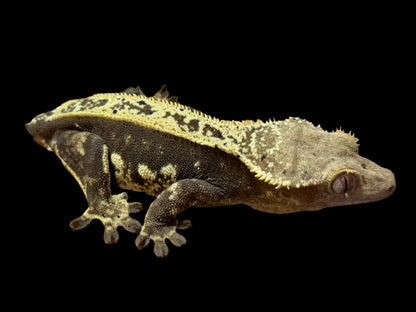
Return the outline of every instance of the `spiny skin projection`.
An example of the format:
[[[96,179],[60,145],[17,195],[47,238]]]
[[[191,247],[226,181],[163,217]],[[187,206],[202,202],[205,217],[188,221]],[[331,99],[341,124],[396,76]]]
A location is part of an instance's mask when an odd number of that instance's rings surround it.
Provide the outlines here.
[[[115,243],[119,238],[117,227],[121,226],[130,232],[139,233],[135,243],[140,250],[153,241],[155,256],[166,257],[169,251],[165,241],[170,240],[174,246],[182,246],[187,240],[176,231],[190,227],[190,220],[177,220],[177,215],[189,207],[211,207],[244,204],[261,211],[272,213],[288,213],[300,211],[313,211],[328,207],[370,202],[383,199],[392,194],[395,188],[395,178],[392,172],[359,155],[356,137],[339,130],[330,133],[301,118],[290,118],[280,121],[235,121],[219,120],[190,107],[178,103],[177,97],[170,97],[165,85],[152,97],[145,96],[139,87],[128,89],[120,93],[100,93],[85,98],[67,101],[53,110],[37,116],[25,126],[36,142],[48,150],[55,153],[83,190],[88,206],[84,214],[69,224],[75,231],[84,228],[95,218],[104,224],[104,242]],[[156,197],[146,212],[143,226],[129,215],[144,209],[140,202],[128,202],[128,193],[113,194],[111,188],[111,178],[122,189],[148,193]]]

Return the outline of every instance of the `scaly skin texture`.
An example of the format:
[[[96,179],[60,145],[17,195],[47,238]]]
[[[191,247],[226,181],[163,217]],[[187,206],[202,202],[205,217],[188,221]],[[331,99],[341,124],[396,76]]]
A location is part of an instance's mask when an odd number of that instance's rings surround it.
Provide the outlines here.
[[[190,221],[178,221],[175,216],[189,207],[209,207],[239,204],[245,204],[259,210],[271,213],[285,213],[316,210],[329,207],[377,201],[389,196],[395,190],[395,179],[392,172],[359,155],[357,138],[342,131],[328,132],[307,121],[297,118],[291,118],[281,121],[230,121],[218,120],[192,108],[179,104],[176,97],[168,98],[168,90],[164,87],[152,97],[146,97],[139,88],[130,88],[121,93],[98,94],[82,99],[68,101],[55,109],[35,117],[26,127],[37,143],[56,154],[81,187],[89,205],[85,213],[70,224],[74,231],[83,228],[94,219],[98,219],[105,225],[104,238],[106,243],[118,242],[117,226],[121,226],[131,232],[140,232],[135,243],[140,250],[153,241],[155,256],[164,257],[168,254],[167,238],[176,246],[182,246],[187,240],[175,230],[189,228]],[[128,214],[142,210],[141,203],[128,203],[126,192],[114,196],[111,191],[111,177],[113,173],[117,185],[124,189],[147,193],[156,197],[147,212],[143,226]]]

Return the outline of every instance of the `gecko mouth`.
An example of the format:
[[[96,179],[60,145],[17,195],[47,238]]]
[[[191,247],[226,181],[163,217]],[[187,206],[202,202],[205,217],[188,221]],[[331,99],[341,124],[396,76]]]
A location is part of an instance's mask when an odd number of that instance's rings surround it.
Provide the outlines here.
[[[376,186],[375,187],[370,184],[367,184],[368,189],[367,192],[370,201],[381,200],[386,198],[390,196],[394,192],[396,188],[396,184],[395,177],[392,171],[388,169],[383,168],[379,168],[375,171],[379,174],[373,179],[377,182],[372,184]]]

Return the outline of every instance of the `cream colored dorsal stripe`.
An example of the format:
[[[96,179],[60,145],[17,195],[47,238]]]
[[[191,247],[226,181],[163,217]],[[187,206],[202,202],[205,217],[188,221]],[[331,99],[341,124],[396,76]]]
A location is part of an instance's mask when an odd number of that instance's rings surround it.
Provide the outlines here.
[[[198,144],[220,149],[226,153],[236,156],[253,172],[258,179],[278,187],[284,186],[288,188],[306,186],[317,182],[317,177],[310,172],[313,159],[307,158],[311,153],[299,153],[303,147],[312,148],[309,143],[314,141],[318,142],[327,132],[305,120],[297,118],[291,118],[281,121],[270,121],[266,122],[249,120],[239,121],[220,120],[177,102],[177,97],[170,97],[165,84],[153,97],[146,97],[139,87],[128,89],[121,93],[100,93],[83,99],[71,100],[39,118],[48,121],[69,117],[95,117],[128,122],[183,138]],[[345,133],[350,145],[356,144],[356,139]]]

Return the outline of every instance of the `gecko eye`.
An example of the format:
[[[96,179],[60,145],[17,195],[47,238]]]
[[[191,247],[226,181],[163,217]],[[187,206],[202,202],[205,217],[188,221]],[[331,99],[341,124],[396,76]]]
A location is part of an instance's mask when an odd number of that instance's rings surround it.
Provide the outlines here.
[[[333,180],[331,186],[332,191],[337,194],[343,194],[347,193],[355,188],[356,178],[355,174],[351,174],[344,172],[336,176]]]

